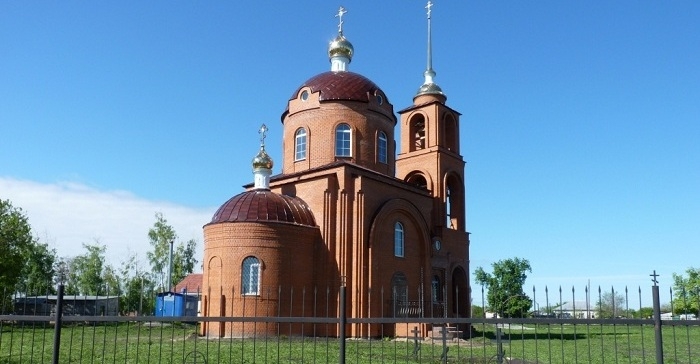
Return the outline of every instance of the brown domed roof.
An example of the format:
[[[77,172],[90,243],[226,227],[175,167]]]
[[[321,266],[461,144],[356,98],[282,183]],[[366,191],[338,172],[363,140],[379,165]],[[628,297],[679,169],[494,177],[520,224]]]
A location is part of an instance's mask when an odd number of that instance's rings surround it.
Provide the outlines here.
[[[308,80],[296,90],[290,99],[295,99],[302,88],[309,87],[313,93],[320,92],[319,101],[334,100],[345,100],[369,102],[369,96],[374,95],[377,90],[383,93],[376,84],[367,78],[359,74],[351,72],[337,72],[329,71],[317,75]]]
[[[244,192],[233,197],[221,206],[213,216],[211,223],[232,222],[273,222],[288,223],[315,227],[316,225],[313,214],[306,203],[301,199],[275,193],[268,190],[253,190]]]

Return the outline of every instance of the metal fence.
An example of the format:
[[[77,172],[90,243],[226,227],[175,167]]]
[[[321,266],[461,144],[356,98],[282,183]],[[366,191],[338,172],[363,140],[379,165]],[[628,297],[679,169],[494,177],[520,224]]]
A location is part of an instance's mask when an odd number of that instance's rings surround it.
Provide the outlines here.
[[[167,317],[110,315],[96,307],[84,296],[81,303],[62,294],[61,286],[54,302],[19,295],[13,304],[0,309],[0,363],[347,363],[700,363],[700,321],[690,315],[662,318],[658,287],[652,287],[653,318],[633,318],[631,311],[642,312],[642,292],[611,291],[613,300],[617,293],[626,295],[624,308],[611,318],[601,318],[604,290],[585,291],[586,305],[576,307],[576,293],[573,289],[567,300],[560,288],[556,293],[557,299],[550,300],[547,288],[541,296],[542,305],[535,305],[527,318],[475,317],[447,317],[444,305],[438,302],[397,302],[394,297],[374,300],[387,307],[386,313],[375,317],[355,317],[347,315],[345,287],[325,289],[323,294],[339,304],[338,310],[328,309],[328,301],[302,299],[305,295],[298,292],[287,304],[310,302],[310,306],[288,312],[304,312],[299,316],[282,315],[282,310],[232,317],[171,316]],[[241,335],[213,335],[204,329],[208,325],[236,328]],[[434,307],[438,315],[425,315],[424,307]],[[629,309],[633,300],[638,302],[637,310]],[[538,296],[533,288],[533,302],[537,302]],[[671,292],[668,302],[675,300]],[[365,332],[372,335],[352,335]]]

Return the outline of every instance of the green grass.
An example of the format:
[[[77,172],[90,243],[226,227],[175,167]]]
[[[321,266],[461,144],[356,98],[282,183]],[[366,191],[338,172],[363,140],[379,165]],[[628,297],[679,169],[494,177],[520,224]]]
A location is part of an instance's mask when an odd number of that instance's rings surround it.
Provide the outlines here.
[[[272,336],[247,339],[210,339],[197,336],[194,325],[177,324],[152,326],[134,323],[95,325],[76,325],[64,327],[61,333],[60,363],[205,363],[243,363],[339,363],[339,341],[333,338],[292,338]],[[513,326],[509,329],[504,328],[504,350],[507,357],[532,363],[655,363],[654,327],[627,326],[533,325]],[[420,350],[414,355],[414,341],[396,340],[386,338],[373,340],[346,340],[346,363],[439,363],[443,350],[442,341],[425,341],[420,344]],[[54,328],[45,323],[3,326],[0,336],[0,363],[51,363]],[[475,324],[475,336],[470,339],[448,344],[448,363],[495,363],[496,346],[494,325]],[[700,362],[700,326],[663,327],[665,363],[681,363]]]

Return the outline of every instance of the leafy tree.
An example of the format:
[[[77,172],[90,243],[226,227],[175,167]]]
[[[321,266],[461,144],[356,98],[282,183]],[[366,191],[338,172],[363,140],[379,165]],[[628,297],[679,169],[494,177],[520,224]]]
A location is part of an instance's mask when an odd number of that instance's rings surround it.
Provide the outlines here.
[[[475,272],[475,279],[476,283],[484,285],[488,288],[487,299],[488,304],[491,308],[496,310],[499,315],[503,317],[525,317],[529,309],[532,305],[532,300],[524,293],[523,286],[527,277],[526,272],[532,272],[529,261],[525,259],[515,258],[498,261],[492,264],[493,273],[486,273],[482,267],[478,267]]]
[[[471,313],[471,317],[474,318],[481,318],[485,317],[485,311],[483,307],[475,305],[473,305],[472,308]]]
[[[674,282],[673,287],[674,294],[673,307],[674,314],[679,314],[700,313],[700,269],[691,267],[687,269],[685,275],[673,273],[672,277]]]
[[[31,229],[26,216],[20,208],[15,208],[9,200],[0,200],[0,301],[5,300],[9,300],[21,279],[20,279],[25,263],[25,258],[35,240],[32,236]]]
[[[97,295],[101,295],[106,294],[106,286],[103,274],[105,263],[105,246],[96,241],[95,245],[83,243],[83,247],[88,251],[82,255],[67,259],[68,271],[68,277],[66,287],[66,294]]]
[[[55,293],[54,283],[53,280],[56,272],[55,267],[57,260],[55,249],[49,249],[48,244],[43,244],[38,242],[34,242],[28,247],[24,253],[24,265],[22,269],[18,289],[22,286],[27,294],[51,294]]]
[[[173,272],[172,281],[174,285],[186,277],[186,276],[194,271],[194,266],[197,261],[194,257],[196,248],[196,242],[193,238],[185,243],[187,244],[179,244],[173,258]]]
[[[149,241],[152,247],[152,251],[147,252],[147,257],[151,265],[153,275],[154,274],[159,275],[161,283],[161,287],[165,288],[164,279],[166,273],[170,250],[170,243],[174,241],[177,237],[174,228],[168,224],[162,213],[158,212],[155,215],[156,221],[148,233]]]
[[[103,288],[99,294],[105,295],[116,296],[121,296],[123,292],[123,283],[112,265],[108,265],[103,269],[102,276],[103,284]]]
[[[626,315],[625,305],[626,301],[625,296],[621,293],[612,290],[608,292],[603,292],[600,297],[597,308],[597,318],[613,318],[622,316]]]
[[[169,254],[170,254],[170,244],[177,239],[177,235],[173,227],[168,224],[162,213],[159,212],[155,214],[156,220],[153,227],[149,230],[148,235],[152,251],[147,252],[147,257],[152,269],[152,274],[156,275],[160,282],[159,286],[163,290],[171,289],[173,287],[166,287]],[[174,285],[181,280],[188,274],[193,272],[196,261],[194,257],[196,248],[196,241],[192,239],[185,244],[181,242],[173,249],[173,267],[171,284]]]
[[[141,267],[136,255],[132,253],[126,261],[122,262],[119,273],[122,284],[122,294],[120,298],[120,310],[122,314],[131,314],[136,313],[140,314],[153,312],[155,303],[153,294],[155,287],[153,280],[148,275]]]
[[[633,318],[645,319],[652,318],[653,316],[653,308],[651,307],[643,307],[638,310],[634,311],[631,312]]]

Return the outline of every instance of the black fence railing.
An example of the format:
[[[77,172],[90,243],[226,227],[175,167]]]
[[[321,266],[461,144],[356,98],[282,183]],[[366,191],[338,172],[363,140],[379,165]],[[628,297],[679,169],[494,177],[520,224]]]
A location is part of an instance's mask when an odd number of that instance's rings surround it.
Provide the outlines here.
[[[447,313],[445,302],[414,300],[391,299],[389,304],[392,308],[392,317],[415,318],[439,318],[446,317]]]
[[[0,311],[0,363],[304,363],[639,363],[700,363],[700,322],[693,313],[664,315],[661,308],[658,287],[652,288],[653,311],[651,316],[637,317],[642,310],[640,289],[636,298],[626,290],[620,292],[586,291],[584,303],[576,306],[575,292],[566,300],[560,288],[551,301],[549,292],[537,295],[533,288],[533,308],[525,318],[491,317],[485,313],[475,317],[448,317],[445,303],[419,300],[378,300],[383,306],[382,315],[353,318],[344,307],[344,287],[322,290],[320,295],[336,301],[337,309],[331,308],[328,300],[311,299],[298,291],[288,298],[280,297],[281,288],[276,290],[275,302],[282,300],[312,302],[295,316],[286,315],[283,310],[266,311],[263,304],[265,297],[258,297],[246,303],[252,307],[251,315],[203,317],[201,308],[197,315],[173,316],[126,316],[112,310],[108,297],[64,296],[60,286],[58,294],[42,296],[14,295],[12,305],[4,305]],[[619,303],[608,313],[606,297],[626,296],[624,305]],[[629,303],[639,303],[636,310],[631,309]],[[203,330],[215,326],[222,330]],[[669,302],[675,301],[671,293]]]

